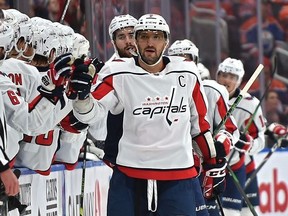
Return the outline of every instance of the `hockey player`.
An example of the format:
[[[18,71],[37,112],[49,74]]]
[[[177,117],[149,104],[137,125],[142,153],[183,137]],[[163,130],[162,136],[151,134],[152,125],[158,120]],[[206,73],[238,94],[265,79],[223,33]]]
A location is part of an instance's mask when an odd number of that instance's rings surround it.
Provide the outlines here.
[[[28,95],[22,96],[19,92],[17,87],[2,70],[4,67],[9,71],[14,71],[20,65],[14,64],[7,65],[4,63],[9,51],[10,51],[13,46],[13,37],[14,33],[12,28],[4,23],[1,25],[0,38],[1,38],[0,43],[1,51],[0,55],[2,63],[0,77],[0,87],[2,92],[6,115],[8,125],[16,131],[18,132],[19,136],[14,136],[9,130],[8,139],[13,139],[8,141],[9,145],[7,149],[7,154],[11,161],[15,156],[17,150],[10,152],[8,148],[12,147],[19,148],[18,141],[22,139],[22,134],[35,135],[47,132],[57,124],[58,113],[61,113],[61,105],[57,98],[62,96],[64,92],[64,85],[57,83],[55,77],[48,82],[43,83],[37,88],[42,91],[37,94],[33,100],[27,101]],[[65,76],[66,70],[59,70],[65,68],[69,70],[70,66],[64,63],[54,73],[60,77]],[[56,88],[58,94],[54,95]],[[49,88],[47,87],[47,83],[50,83]],[[7,69],[8,66],[11,66],[10,70]],[[56,99],[51,104],[52,99]]]
[[[115,16],[110,23],[109,28],[109,34],[112,45],[113,43],[115,53],[112,56],[108,61],[108,62],[115,59],[120,58],[127,57],[131,57],[136,54],[136,49],[134,43],[134,27],[137,23],[137,19],[132,16],[128,14],[124,15]]]
[[[130,58],[135,54],[136,50],[134,43],[134,27],[138,21],[132,15],[127,14],[123,15],[115,16],[110,23],[109,28],[109,34],[112,45],[113,44],[115,52],[112,56],[108,61],[109,62],[116,59],[123,58]],[[105,154],[105,158],[114,161],[116,157],[114,151],[111,151],[115,145],[118,145],[119,136],[121,136],[122,131],[121,124],[123,117],[123,111],[119,114],[115,115],[109,111],[107,117],[101,121],[94,124],[90,126],[89,131],[89,138],[91,138],[96,145],[96,147],[100,147],[99,151],[104,148]]]
[[[203,81],[204,90],[208,100],[208,119],[211,124],[210,132],[213,133],[213,128],[217,127],[218,125],[224,117],[228,110],[228,102],[229,98],[228,93],[225,87],[219,84],[213,80],[207,80],[210,75],[209,71],[204,65],[199,62],[199,51],[195,44],[191,41],[187,39],[182,40],[178,40],[173,43],[168,50],[168,55],[173,55],[185,57],[187,60],[194,61],[197,65],[200,76]],[[224,124],[219,132],[215,137],[216,140],[215,145],[220,145],[216,149],[220,151],[219,153],[222,157],[226,157],[230,151],[231,146],[237,142],[239,138],[239,132],[236,125],[234,118],[230,117]],[[219,215],[218,209],[214,200],[206,200],[207,207],[209,212],[211,216],[215,216]],[[200,212],[197,212],[197,215],[204,215]],[[199,153],[198,154],[194,157],[198,157]],[[199,208],[197,210],[204,210]],[[197,149],[197,147],[194,148]],[[199,197],[196,198],[199,199]],[[201,201],[198,202],[201,203]]]
[[[80,149],[86,137],[86,133],[79,131],[75,128],[77,120],[73,117],[72,113],[67,115],[72,109],[71,103],[63,99],[64,106],[62,112],[57,115],[59,124],[47,133],[42,133],[36,136],[31,136],[25,135],[23,140],[20,143],[20,149],[16,159],[15,166],[27,167],[43,175],[49,175],[51,166],[54,161],[58,162],[65,163],[66,168],[70,170],[75,168],[77,162]],[[51,24],[49,24],[44,26],[40,24],[44,21],[40,18],[34,18],[34,26],[33,31],[34,35],[32,43],[36,49],[34,58],[31,63],[36,66],[40,73],[40,75],[46,77],[47,72],[52,74],[50,62],[53,62],[56,56],[56,50],[60,47],[60,42],[57,34]],[[72,59],[72,54],[66,54],[55,59],[55,68],[58,68],[62,64],[63,58]],[[69,150],[65,151],[65,154],[59,153],[63,151],[63,146],[69,146]],[[75,123],[74,127],[70,125],[72,121]],[[56,150],[60,150],[56,156]],[[83,128],[87,128],[86,124]]]
[[[264,133],[266,128],[261,106],[256,110],[257,105],[259,104],[259,100],[247,93],[240,102],[232,113],[237,123],[237,125],[241,133],[239,141],[235,145],[235,153],[234,153],[230,163],[232,169],[236,175],[242,187],[244,188],[246,179],[252,172],[255,167],[253,155],[263,149],[265,145]],[[240,92],[239,86],[245,73],[242,62],[239,60],[231,58],[226,58],[219,66],[216,74],[217,82],[225,86],[229,93],[229,105],[232,105]],[[225,214],[238,216],[251,215],[250,209],[247,207],[242,208],[242,196],[235,188],[232,177],[227,175],[226,177],[227,183],[227,188],[223,195],[223,205]],[[245,191],[251,202],[254,207],[259,206],[259,198],[257,182],[257,178],[256,178]],[[251,124],[248,126],[249,118],[253,118]]]
[[[0,96],[0,129],[0,174],[1,184],[2,182],[5,188],[5,193],[9,196],[14,196],[19,193],[20,188],[19,186],[19,182],[17,178],[12,171],[9,166],[9,162],[10,160],[6,154],[5,150],[7,147],[7,135],[6,126],[7,128],[6,122],[4,110],[5,110],[2,97],[2,93]]]
[[[80,120],[90,124],[104,117],[109,109],[116,115],[124,110],[123,125],[123,133],[120,137],[116,162],[110,182],[108,198],[108,215],[146,215],[150,212],[160,215],[195,215],[195,198],[194,189],[196,174],[192,153],[192,137],[202,151],[206,174],[204,187],[208,189],[207,196],[212,196],[222,191],[224,182],[222,181],[225,175],[225,162],[218,160],[207,117],[207,103],[202,83],[198,74],[196,65],[179,57],[167,57],[162,56],[169,42],[170,30],[162,16],[154,14],[147,14],[140,17],[134,28],[135,40],[138,56],[131,58],[125,58],[106,63],[98,75],[98,84],[95,90],[90,94],[92,78],[84,71],[76,73],[77,67],[71,77],[70,82],[71,90],[79,96],[73,104],[75,116]],[[219,171],[213,179],[209,174],[211,170],[217,167]]]

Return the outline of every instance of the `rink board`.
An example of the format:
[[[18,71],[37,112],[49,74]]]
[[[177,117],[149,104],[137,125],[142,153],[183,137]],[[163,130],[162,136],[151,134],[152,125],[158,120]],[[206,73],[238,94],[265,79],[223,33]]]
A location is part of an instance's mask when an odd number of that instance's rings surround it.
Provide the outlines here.
[[[20,178],[21,190],[20,195],[22,203],[29,204],[24,215],[44,216],[79,216],[80,199],[82,178],[82,163],[79,163],[76,170],[70,171],[66,171],[62,165],[53,165],[51,174],[48,176],[42,176],[34,172],[27,169],[21,169],[22,173]],[[288,151],[284,150],[277,150],[269,159],[262,169],[258,172],[258,177],[260,189],[260,200],[261,204],[259,216],[288,216]],[[112,170],[100,161],[88,161],[86,164],[85,189],[84,203],[87,216],[106,216],[107,192]],[[260,163],[268,152],[267,149],[255,156],[256,163]],[[13,216],[19,215],[13,212]]]

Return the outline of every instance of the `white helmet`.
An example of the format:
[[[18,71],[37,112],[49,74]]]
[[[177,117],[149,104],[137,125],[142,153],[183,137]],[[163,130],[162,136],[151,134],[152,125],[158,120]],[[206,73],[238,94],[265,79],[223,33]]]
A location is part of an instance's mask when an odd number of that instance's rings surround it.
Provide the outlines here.
[[[8,9],[7,11],[13,14],[15,17],[19,26],[19,37],[24,37],[26,43],[28,43],[28,44],[32,42],[33,33],[31,27],[32,29],[32,22],[28,15],[25,14],[15,9]]]
[[[5,23],[1,23],[0,26],[0,47],[4,49],[3,51],[4,53],[4,58],[0,60],[5,60],[8,54],[12,49],[14,45],[15,41],[14,35],[14,31],[13,28]]]
[[[203,80],[207,79],[211,79],[210,73],[208,69],[201,63],[198,63],[197,65],[201,79]]]
[[[170,30],[168,25],[163,17],[159,15],[155,14],[147,14],[142,16],[141,16],[138,21],[134,28],[134,33],[136,36],[137,31],[146,30],[153,30],[162,31],[166,33],[167,38],[168,38],[170,34]]]
[[[198,64],[199,58],[199,50],[195,44],[191,41],[187,39],[183,39],[185,40],[177,40],[172,44],[168,50],[168,55],[184,55],[186,54],[191,55],[192,59],[195,63],[196,64]]]
[[[37,26],[37,28],[34,28],[34,33],[33,42],[32,40],[33,45],[36,50],[36,54],[49,58],[51,50],[55,49],[55,52],[60,45],[59,37],[51,26],[45,26],[41,25],[43,26]]]
[[[62,28],[63,25],[61,23],[57,22],[53,22],[51,25],[54,30],[58,36],[60,41],[60,44],[56,51],[56,56],[59,56],[66,53],[67,48],[65,39],[64,34]]]
[[[90,43],[89,42],[84,36],[78,33],[75,33],[74,36],[73,51],[72,53],[75,58],[77,58],[83,56],[83,55],[88,56],[89,54]]]
[[[124,15],[115,16],[110,23],[109,27],[109,31],[110,39],[113,40],[113,35],[116,30],[121,29],[128,27],[134,27],[137,23],[137,19],[132,16],[128,14]]]
[[[40,25],[45,25],[47,26],[52,24],[52,21],[51,21],[47,19],[45,19],[41,17],[33,17],[32,16],[31,21],[33,25],[42,26]]]
[[[238,84],[240,84],[245,73],[243,64],[241,60],[236,59],[228,57],[223,62],[219,64],[217,72],[217,75],[220,71],[226,73],[230,73],[238,76]]]
[[[73,49],[74,37],[75,32],[74,31],[71,27],[66,25],[62,25],[62,31],[64,35],[64,39],[66,47],[66,49],[65,53],[72,53]]]

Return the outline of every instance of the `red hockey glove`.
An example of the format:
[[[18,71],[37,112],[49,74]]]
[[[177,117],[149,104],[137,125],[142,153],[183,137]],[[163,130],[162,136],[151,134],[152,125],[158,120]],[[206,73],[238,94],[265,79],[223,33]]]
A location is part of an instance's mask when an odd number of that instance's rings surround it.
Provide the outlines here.
[[[268,135],[268,137],[276,142],[279,138],[284,137],[288,132],[286,127],[280,124],[276,123],[271,123],[267,128],[265,132],[266,135]]]
[[[232,145],[231,138],[230,140],[231,134],[229,137],[228,132],[224,131],[220,131],[215,137],[215,142],[214,142],[216,150],[217,156],[215,157],[219,158],[223,158],[226,157],[229,153],[231,149]]]
[[[251,148],[253,144],[253,139],[249,134],[245,134],[241,133],[240,135],[240,139],[239,140],[235,145],[235,149],[240,152],[244,153],[248,152]]]
[[[204,177],[202,186],[203,188],[203,194],[206,199],[213,199],[218,195],[222,194],[224,192],[226,185],[225,179],[226,173],[225,169],[226,169],[227,164],[226,159],[222,158],[224,159],[218,159],[216,163],[213,164],[203,163]]]

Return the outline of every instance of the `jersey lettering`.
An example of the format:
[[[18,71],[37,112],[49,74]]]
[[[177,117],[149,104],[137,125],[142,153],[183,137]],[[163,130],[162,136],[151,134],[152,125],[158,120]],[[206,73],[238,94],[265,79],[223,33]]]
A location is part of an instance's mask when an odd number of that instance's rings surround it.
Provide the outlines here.
[[[54,131],[52,130],[48,132],[49,133],[39,135],[35,137],[35,142],[37,145],[48,146],[52,145],[53,141],[53,137]],[[24,135],[24,139],[23,140],[28,143],[32,143],[33,136],[32,138],[32,136]]]
[[[12,102],[13,105],[17,105],[21,103],[20,102],[17,95],[14,91],[10,90],[8,90],[7,93],[8,97],[9,97],[11,102]]]

